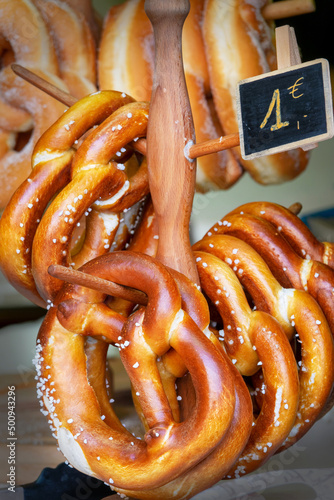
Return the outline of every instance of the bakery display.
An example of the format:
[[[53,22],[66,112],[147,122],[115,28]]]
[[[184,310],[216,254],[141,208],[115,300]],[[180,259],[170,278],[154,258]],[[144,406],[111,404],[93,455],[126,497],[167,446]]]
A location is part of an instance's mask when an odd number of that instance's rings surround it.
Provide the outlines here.
[[[85,46],[94,47],[99,25],[94,20],[95,32],[75,2],[33,1],[31,10],[50,28],[58,87],[64,90],[63,101],[70,104],[36,140],[31,157],[31,170],[7,203],[0,220],[0,268],[10,283],[25,297],[48,310],[37,337],[35,361],[38,399],[59,447],[69,466],[100,480],[122,496],[141,499],[189,499],[224,479],[239,478],[259,468],[273,456],[295,444],[333,406],[334,362],[333,273],[332,244],[318,241],[295,214],[297,210],[268,202],[244,203],[224,216],[197,243],[190,242],[189,227],[195,188],[230,187],[244,170],[265,184],[261,171],[242,163],[235,148],[204,158],[197,175],[195,162],[185,152],[199,139],[204,142],[226,132],[234,112],[225,102],[217,105],[212,71],[228,66],[213,61],[214,35],[221,13],[221,2],[190,1],[175,1],[149,0],[125,3],[112,9],[105,20],[99,52],[99,88],[103,79],[119,78],[115,68],[126,62],[126,72],[119,72],[134,90],[114,88],[86,91],[95,80],[93,52],[83,50],[87,57],[82,74],[63,42],[62,28],[70,24],[73,36],[83,36],[77,55]],[[263,2],[247,3],[224,2],[224,34],[241,25],[234,49],[248,37],[260,37],[260,46],[269,61],[274,59],[269,25],[261,15]],[[117,412],[107,361],[109,346],[116,347],[130,381],[135,428],[126,427]],[[300,150],[260,160],[268,163],[269,182],[280,182],[296,176],[306,165],[306,154]],[[144,86],[136,90],[134,61],[145,60],[138,73]],[[7,154],[12,132],[4,127],[2,149]],[[24,111],[15,117],[19,127],[28,122]],[[287,165],[287,176],[275,168],[278,164]],[[6,106],[17,107],[18,100],[4,101]],[[44,78],[42,71],[32,67],[33,72]],[[222,120],[219,107],[229,114]],[[139,94],[143,89],[148,92],[143,100]],[[120,53],[114,49],[120,40]]]

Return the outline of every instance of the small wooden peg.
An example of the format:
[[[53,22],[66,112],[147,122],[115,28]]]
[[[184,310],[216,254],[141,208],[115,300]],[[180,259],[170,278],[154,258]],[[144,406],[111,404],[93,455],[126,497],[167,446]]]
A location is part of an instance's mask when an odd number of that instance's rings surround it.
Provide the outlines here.
[[[302,204],[300,202],[296,202],[294,203],[288,207],[289,210],[296,215],[297,215],[301,212],[302,208]]]
[[[147,305],[148,300],[146,294],[140,291],[121,285],[115,283],[74,269],[59,265],[52,265],[47,269],[50,275],[66,282],[90,288],[109,295],[127,300],[136,304]]]
[[[185,154],[189,159],[193,159],[213,153],[238,146],[240,145],[240,138],[239,133],[229,134],[231,135],[222,136],[219,138],[206,141],[201,143],[197,143],[190,146],[186,146],[185,150]]]

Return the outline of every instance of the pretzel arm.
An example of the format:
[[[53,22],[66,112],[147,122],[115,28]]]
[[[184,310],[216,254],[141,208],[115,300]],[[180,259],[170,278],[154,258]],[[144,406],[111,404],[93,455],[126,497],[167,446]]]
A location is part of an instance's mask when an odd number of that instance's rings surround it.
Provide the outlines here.
[[[294,424],[298,409],[299,389],[297,366],[292,350],[287,339],[276,321],[267,314],[258,311],[254,316],[254,324],[251,330],[250,335],[258,353],[264,377],[264,389],[265,393],[260,413],[256,420],[248,442],[241,456],[228,475],[237,477],[250,472],[269,459],[284,441],[289,434]]]
[[[279,234],[270,223],[257,217],[247,215],[247,213],[242,215],[233,215],[225,217],[211,228],[207,233],[207,237],[216,234],[228,234],[236,237],[246,242],[258,252],[266,262],[277,280],[285,287],[289,287],[302,288],[302,282],[299,273],[299,267],[301,264],[301,260],[295,253],[290,246]]]
[[[302,437],[318,419],[332,394],[334,379],[334,362],[333,338],[325,317],[315,300],[309,295],[302,291],[295,291],[293,295],[287,304],[287,313],[294,323],[297,333],[297,338],[301,346],[301,358],[299,362],[300,398],[296,421],[289,436],[282,447],[287,448]]]
[[[301,219],[288,209],[280,205],[269,202],[254,202],[242,205],[229,213],[228,215],[239,214],[248,214],[262,218],[273,224],[276,228],[286,239],[295,251],[300,257],[314,259],[334,267],[333,246],[331,243],[326,243],[318,241],[311,231]]]
[[[104,415],[106,424],[112,427],[117,428],[120,432],[124,429],[115,413],[111,404],[110,377],[110,373],[106,361],[107,351],[109,347],[107,343],[88,337],[85,342],[84,349],[87,360],[86,364],[87,374],[87,380],[94,391],[99,403],[101,415]],[[106,365],[106,369],[104,370],[100,368]]]
[[[298,256],[286,240],[278,233],[272,224],[258,217],[243,214],[241,215],[231,215],[218,222],[207,234],[231,234],[251,245],[262,257],[266,262],[271,271],[275,277],[283,287],[288,288],[292,287],[301,290],[307,290],[318,302],[325,314],[331,330],[334,331],[333,297],[334,281],[334,271],[328,266],[319,262],[308,259],[304,259]]]
[[[288,338],[292,339],[294,335],[294,329],[291,325],[291,322],[284,312],[284,306],[286,299],[286,290],[280,285],[271,272],[267,264],[257,252],[247,243],[233,236],[225,235],[226,234],[207,237],[197,243],[192,247],[196,251],[202,251],[214,255],[227,264],[234,272],[240,282],[250,295],[253,302],[258,310],[262,310],[270,314],[278,320],[285,332]]]
[[[214,450],[203,460],[189,471],[172,481],[163,486],[140,492],[118,489],[118,493],[124,494],[131,497],[135,496],[140,499],[149,500],[159,498],[166,498],[170,495],[179,499],[190,499],[198,493],[212,486],[227,473],[242,451],[245,446],[250,434],[252,426],[252,406],[248,391],[239,373],[229,361],[224,351],[218,344],[218,348],[221,354],[230,364],[234,379],[235,389],[235,409],[233,418],[228,432]],[[184,382],[180,384],[181,390],[177,391],[182,395],[181,406],[186,398],[189,398],[189,390],[194,390],[188,373],[185,379],[187,381],[184,387]],[[183,387],[185,392],[181,391]],[[191,384],[189,388],[188,382]]]
[[[55,195],[70,179],[70,171],[69,167],[73,157],[74,151],[69,151],[59,159],[53,160],[46,163],[42,162],[34,168],[29,177],[19,187],[6,207],[0,219],[0,231],[2,243],[0,247],[0,260],[1,270],[11,284],[24,296],[39,306],[45,307],[46,303],[37,290],[31,268],[31,250],[36,231],[39,223],[51,197]],[[44,189],[47,184],[48,190]]]
[[[284,332],[277,321],[269,315],[260,311],[252,311],[249,307],[243,291],[233,271],[216,257],[204,252],[196,252],[199,274],[203,288],[217,308],[223,321],[224,329],[224,341],[220,330],[220,339],[235,366],[245,375],[253,374],[263,366],[265,377],[265,393],[260,414],[257,418],[248,442],[240,459],[229,474],[238,476],[249,472],[257,468],[273,454],[281,445],[290,432],[294,423],[298,406],[299,386],[296,362],[291,348]],[[278,419],[277,406],[284,399],[287,407],[284,415]],[[264,453],[262,450],[264,443],[271,443]]]

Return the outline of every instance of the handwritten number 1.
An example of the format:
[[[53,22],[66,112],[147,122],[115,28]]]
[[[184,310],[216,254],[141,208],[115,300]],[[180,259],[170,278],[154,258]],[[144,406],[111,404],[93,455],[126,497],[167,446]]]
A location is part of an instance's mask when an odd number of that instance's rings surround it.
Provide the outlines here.
[[[279,89],[275,89],[273,96],[266,115],[263,121],[260,126],[261,129],[263,129],[267,123],[269,118],[271,115],[276,104],[276,123],[270,127],[270,130],[273,131],[278,130],[289,125],[289,122],[287,121],[282,122],[281,116],[281,112],[280,95]]]

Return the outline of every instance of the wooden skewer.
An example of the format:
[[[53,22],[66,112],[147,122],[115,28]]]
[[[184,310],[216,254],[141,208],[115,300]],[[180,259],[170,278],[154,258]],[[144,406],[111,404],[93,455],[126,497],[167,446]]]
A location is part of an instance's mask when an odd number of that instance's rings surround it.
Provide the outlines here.
[[[193,160],[199,157],[218,152],[227,149],[235,147],[240,145],[240,138],[239,133],[235,133],[215,139],[210,140],[200,143],[194,144],[188,148],[185,148],[185,153],[187,157]]]
[[[281,0],[281,1],[270,3],[263,7],[262,12],[263,17],[267,20],[273,20],[291,17],[303,14],[314,12],[316,8],[314,0]]]
[[[146,294],[138,290],[127,287],[77,270],[59,265],[52,265],[47,269],[50,275],[66,282],[90,288],[109,295],[127,300],[136,304],[147,305],[148,300]]]
[[[33,85],[65,105],[70,107],[76,103],[77,99],[67,92],[66,92],[45,80],[37,75],[26,68],[18,64],[12,64],[11,67],[15,74],[16,74]]]

